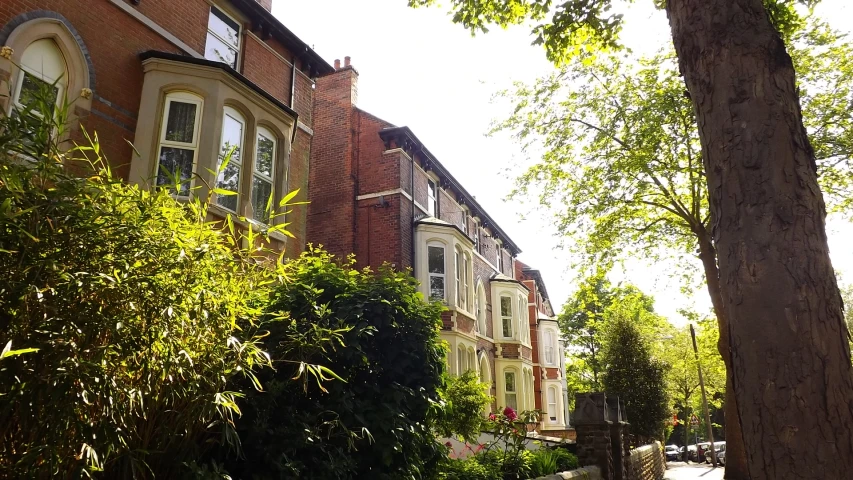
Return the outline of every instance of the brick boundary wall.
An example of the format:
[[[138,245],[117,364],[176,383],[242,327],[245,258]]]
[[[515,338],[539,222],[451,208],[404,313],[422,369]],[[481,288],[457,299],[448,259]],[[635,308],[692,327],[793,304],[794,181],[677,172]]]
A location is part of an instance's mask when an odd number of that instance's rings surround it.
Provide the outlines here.
[[[601,470],[596,466],[588,466],[573,470],[564,472],[560,472],[555,474],[537,478],[536,480],[562,480],[573,479],[596,480],[602,480]]]
[[[634,475],[632,480],[663,480],[665,473],[665,462],[663,448],[660,441],[634,449],[630,451],[629,461],[632,467]]]

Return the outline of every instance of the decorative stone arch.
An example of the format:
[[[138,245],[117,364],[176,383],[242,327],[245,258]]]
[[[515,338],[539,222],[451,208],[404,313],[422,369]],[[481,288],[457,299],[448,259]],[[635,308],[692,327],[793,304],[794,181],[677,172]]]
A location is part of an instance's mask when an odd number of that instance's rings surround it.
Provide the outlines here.
[[[37,10],[18,15],[0,29],[0,45],[7,46],[13,49],[11,61],[0,57],[0,91],[13,92],[19,79],[19,64],[26,48],[38,40],[49,39],[55,43],[64,58],[67,76],[66,83],[67,98],[72,102],[69,119],[72,126],[74,117],[84,117],[90,112],[93,94],[85,98],[80,95],[83,89],[95,90],[95,73],[89,52],[82,38],[70,22],[59,13],[45,10]],[[0,98],[0,106],[7,111],[10,107],[11,98]]]
[[[490,390],[493,382],[491,370],[488,358],[485,352],[481,351],[479,354],[479,376],[480,382],[484,383],[490,386]]]

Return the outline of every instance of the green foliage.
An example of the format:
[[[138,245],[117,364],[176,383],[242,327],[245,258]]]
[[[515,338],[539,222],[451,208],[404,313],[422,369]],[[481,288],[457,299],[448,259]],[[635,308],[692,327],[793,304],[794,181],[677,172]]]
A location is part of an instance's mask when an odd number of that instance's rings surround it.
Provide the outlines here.
[[[553,474],[557,472],[558,458],[556,454],[549,450],[545,449],[540,449],[533,453],[530,465],[530,473],[531,477],[538,477]]]
[[[8,478],[91,475],[99,471],[110,477],[180,476],[188,464],[216,444],[235,450],[240,448],[232,427],[242,393],[228,389],[234,379],[254,379],[254,372],[268,364],[255,324],[262,308],[267,285],[274,279],[275,264],[267,268],[239,247],[240,239],[220,231],[207,221],[202,202],[179,203],[162,191],[146,192],[115,179],[101,155],[97,137],[88,145],[61,152],[66,106],[37,102],[2,121],[0,133],[0,242],[0,333],[28,354],[3,358],[0,380],[5,396],[0,408],[0,476]],[[65,173],[71,165],[88,173],[85,179]]]
[[[243,442],[244,457],[228,459],[228,471],[237,477],[334,479],[339,478],[431,478],[445,452],[436,440],[431,424],[440,406],[439,391],[443,384],[445,349],[439,338],[441,305],[425,303],[410,275],[383,267],[378,273],[355,270],[353,258],[339,264],[325,252],[312,250],[284,266],[282,274],[289,280],[275,289],[262,326],[270,332],[266,340],[276,370],[260,372],[258,378],[268,391],[247,393],[248,401],[236,425]],[[330,368],[343,380],[324,384],[290,381],[301,369],[298,359]],[[335,333],[325,348],[313,348],[316,328]],[[294,332],[308,336],[307,348],[285,346]]]
[[[480,382],[476,372],[469,371],[460,376],[452,376],[447,378],[445,387],[440,393],[445,405],[434,422],[434,428],[439,435],[445,437],[456,435],[468,442],[474,442],[480,434],[485,422],[483,414],[493,398],[488,394],[488,385]]]
[[[504,29],[510,25],[533,23],[531,34],[534,38],[534,44],[543,46],[550,61],[561,64],[581,53],[607,49],[620,49],[619,35],[623,22],[623,15],[614,12],[635,0],[564,0],[557,2],[550,0],[450,0],[449,7],[453,14],[453,22],[462,25],[474,34],[487,32],[490,25],[497,25]],[[799,4],[812,7],[821,0],[763,0],[771,21],[785,39],[800,27],[803,21],[795,7]],[[441,4],[438,0],[408,0],[408,6],[417,7]],[[666,0],[651,0],[657,8],[665,8]]]
[[[631,426],[631,434],[647,438],[663,438],[664,421],[669,418],[669,408],[665,381],[666,365],[652,356],[651,348],[632,318],[617,316],[611,320],[607,333],[606,348],[604,352],[606,367],[602,381],[605,391],[609,394],[617,395],[624,401]]]
[[[554,448],[549,451],[556,457],[556,471],[560,472],[572,470],[579,468],[578,460],[576,456],[564,448]]]
[[[446,463],[442,465],[442,470],[438,477],[440,480],[502,480],[502,476],[499,471],[496,465],[489,463],[483,463],[479,457],[471,457],[467,459],[448,459]]]
[[[635,319],[636,325],[647,339],[660,337],[668,327],[666,320],[654,312],[653,299],[632,285],[614,286],[606,279],[606,271],[600,269],[583,281],[558,318],[564,338],[568,341],[566,369],[568,388],[571,393],[602,390],[601,378],[607,363],[603,355],[607,338],[606,333],[610,326],[611,317],[620,316]]]

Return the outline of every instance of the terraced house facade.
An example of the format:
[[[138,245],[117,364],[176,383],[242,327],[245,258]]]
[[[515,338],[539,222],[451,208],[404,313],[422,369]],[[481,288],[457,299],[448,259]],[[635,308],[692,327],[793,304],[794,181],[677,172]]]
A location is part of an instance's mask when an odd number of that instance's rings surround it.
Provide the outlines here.
[[[359,265],[375,268],[386,262],[400,269],[411,268],[425,297],[442,301],[448,307],[442,315],[442,338],[449,343],[448,368],[457,375],[473,369],[490,387],[495,399],[493,410],[507,406],[522,410],[541,410],[544,414],[539,429],[541,433],[570,437],[564,362],[558,327],[541,274],[518,261],[519,247],[408,127],[398,127],[357,107],[358,73],[346,57],[343,63],[335,60],[335,72],[318,78],[314,116],[315,139],[310,159],[308,239],[343,257],[353,252]]]
[[[32,93],[44,84],[54,84],[57,99],[70,101],[71,138],[81,139],[80,125],[88,131],[98,133],[113,170],[128,181],[146,186],[173,185],[174,194],[182,199],[196,194],[206,199],[209,187],[237,191],[238,195],[214,196],[210,215],[221,218],[233,212],[258,226],[285,220],[280,216],[273,217],[265,207],[295,188],[306,191],[312,134],[315,78],[334,70],[271,14],[271,0],[75,0],[5,0],[0,3],[0,44],[14,50],[10,59],[0,58],[0,107],[8,113],[32,100]],[[305,207],[286,218],[296,239],[277,234],[276,245],[295,255],[305,246]],[[232,152],[226,170],[216,174],[225,152]]]

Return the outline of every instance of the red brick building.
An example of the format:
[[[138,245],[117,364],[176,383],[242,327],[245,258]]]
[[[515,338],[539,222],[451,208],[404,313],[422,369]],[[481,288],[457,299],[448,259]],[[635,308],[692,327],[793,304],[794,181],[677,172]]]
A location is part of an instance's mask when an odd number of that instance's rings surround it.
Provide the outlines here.
[[[559,332],[541,274],[515,259],[521,250],[409,128],[396,126],[357,107],[358,73],[346,58],[343,65],[335,60],[335,72],[318,78],[313,119],[315,135],[312,147],[309,192],[308,240],[342,257],[354,252],[359,265],[375,267],[387,262],[400,269],[412,268],[424,295],[444,302],[442,338],[450,344],[448,367],[454,375],[473,369],[491,388],[496,400],[493,410],[507,405],[523,410],[537,409],[545,412],[539,429],[563,436],[569,435],[564,362]]]
[[[7,112],[25,105],[33,91],[45,83],[54,85],[57,99],[71,101],[71,137],[79,138],[81,124],[90,132],[97,132],[113,169],[123,178],[142,185],[175,184],[173,177],[183,181],[174,193],[181,198],[196,194],[206,199],[209,185],[236,191],[238,195],[214,196],[211,211],[215,217],[235,213],[258,225],[283,221],[281,217],[271,218],[264,206],[297,188],[307,191],[308,167],[313,131],[314,77],[334,71],[332,67],[270,14],[271,0],[3,0],[0,4],[0,45],[12,48],[11,59],[0,58],[0,107]],[[287,219],[295,239],[277,235],[278,245],[295,254],[305,246],[306,208],[298,207]],[[227,170],[215,175],[224,151],[234,149]]]

